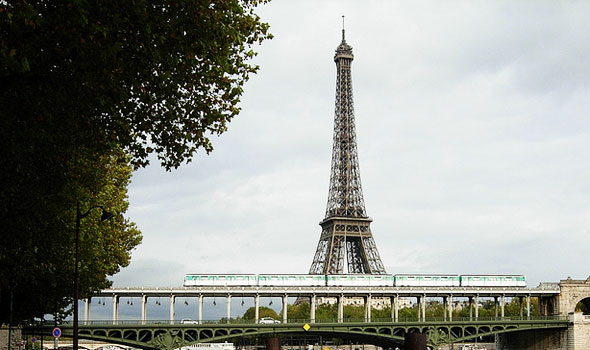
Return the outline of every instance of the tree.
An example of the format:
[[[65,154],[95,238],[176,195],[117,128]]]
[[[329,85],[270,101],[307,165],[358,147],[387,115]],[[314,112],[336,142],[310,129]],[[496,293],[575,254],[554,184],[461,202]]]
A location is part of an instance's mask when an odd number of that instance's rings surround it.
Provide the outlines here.
[[[167,170],[191,160],[197,150],[209,153],[213,148],[209,137],[225,132],[229,121],[238,114],[243,85],[258,68],[248,61],[254,56],[253,45],[271,37],[267,27],[253,11],[260,0],[232,0],[217,2],[201,0],[135,1],[131,2],[78,0],[67,1],[10,0],[0,2],[0,127],[2,131],[0,163],[0,226],[3,232],[0,247],[0,323],[8,320],[10,295],[14,296],[15,321],[62,311],[71,300],[74,222],[76,203],[80,201],[82,209],[101,204],[124,214],[127,206],[126,190],[132,167],[146,166],[150,153],[154,153]],[[99,225],[93,216],[84,219],[81,249],[81,296],[108,285],[106,277],[129,263],[129,252],[142,240],[139,232],[132,223],[121,217]]]
[[[400,309],[398,315],[399,319],[403,320],[412,319],[417,319],[418,315],[418,313],[417,304],[412,307],[405,307]]]
[[[155,152],[163,165],[168,169],[190,160],[199,148],[208,153],[213,149],[209,136],[223,134],[229,121],[239,113],[238,105],[245,81],[259,69],[249,61],[257,54],[251,49],[253,45],[271,37],[267,27],[254,12],[254,8],[266,0],[233,0],[212,2],[208,0],[128,1],[105,0],[101,1],[81,0],[68,2],[11,0],[0,6],[0,80],[2,103],[7,115],[13,115],[14,127],[21,121],[38,122],[40,117],[45,124],[57,121],[58,137],[73,138],[93,144],[118,144],[131,154],[134,165],[147,165],[149,153]]]
[[[311,307],[310,309],[310,304],[306,302],[301,302],[303,303],[294,304],[290,304],[287,306],[288,318],[292,320],[305,320],[310,319],[310,313]],[[279,316],[283,317],[282,316],[282,310]]]
[[[259,318],[268,317],[270,317],[276,320],[280,319],[279,318],[279,316],[273,309],[266,307],[262,306],[260,307],[259,308]],[[251,307],[246,310],[246,311],[241,318],[245,320],[254,320],[255,318],[255,307]]]
[[[6,221],[0,253],[0,322],[8,322],[10,297],[12,293],[14,309],[13,319],[17,322],[50,313],[62,314],[67,312],[73,296],[75,207],[63,211],[40,198],[45,208],[37,206],[28,211],[28,222],[17,216],[11,221]],[[100,222],[100,210],[95,210],[84,220],[80,232],[80,297],[89,296],[95,290],[111,286],[106,276],[118,272],[119,268],[129,264],[131,250],[141,242],[141,235],[133,223],[119,214],[107,221]],[[79,176],[70,180],[55,199],[58,203],[68,198],[79,198],[82,211],[100,203],[115,213],[124,213],[127,208],[127,187],[132,169],[125,154],[120,152],[97,157],[96,163],[88,164],[86,158],[70,166]]]

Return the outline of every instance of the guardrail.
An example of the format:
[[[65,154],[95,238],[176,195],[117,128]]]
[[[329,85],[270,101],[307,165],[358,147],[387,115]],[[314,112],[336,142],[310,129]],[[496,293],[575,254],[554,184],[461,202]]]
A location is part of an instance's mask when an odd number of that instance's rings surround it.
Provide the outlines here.
[[[476,318],[464,317],[453,317],[452,321],[441,317],[426,317],[426,320],[422,321],[415,317],[409,318],[399,318],[397,322],[390,318],[374,318],[370,321],[360,318],[344,318],[341,323],[434,323],[443,323],[447,322],[452,323],[481,322],[511,322],[536,321],[569,321],[568,316],[556,316],[540,316],[522,317],[518,316],[502,317],[480,317]],[[122,326],[145,325],[164,325],[185,326],[204,325],[208,324],[213,325],[240,324],[255,324],[254,319],[222,319],[220,320],[210,320],[183,322],[176,319],[173,323],[169,320],[117,320],[119,321],[105,320],[79,321],[79,326],[89,326],[112,325]],[[313,323],[310,319],[289,319],[286,324],[298,324]],[[339,323],[337,319],[316,319],[314,323]],[[55,326],[54,321],[46,321],[30,326]],[[276,326],[284,323],[280,319],[277,323],[258,323],[261,325]],[[69,326],[73,326],[73,321],[63,321],[58,325]],[[584,315],[584,321],[590,321],[590,315]]]

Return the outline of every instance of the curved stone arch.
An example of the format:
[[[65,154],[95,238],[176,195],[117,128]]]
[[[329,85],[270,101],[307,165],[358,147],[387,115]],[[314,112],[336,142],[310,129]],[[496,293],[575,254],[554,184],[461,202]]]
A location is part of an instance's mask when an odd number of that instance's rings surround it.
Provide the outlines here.
[[[574,313],[578,303],[590,297],[590,276],[585,280],[574,280],[570,278],[560,281],[559,310],[559,314],[565,316],[570,313]]]
[[[577,312],[579,305],[582,304],[582,309],[581,311],[586,315],[590,314],[590,296],[581,299],[576,303],[575,310]]]

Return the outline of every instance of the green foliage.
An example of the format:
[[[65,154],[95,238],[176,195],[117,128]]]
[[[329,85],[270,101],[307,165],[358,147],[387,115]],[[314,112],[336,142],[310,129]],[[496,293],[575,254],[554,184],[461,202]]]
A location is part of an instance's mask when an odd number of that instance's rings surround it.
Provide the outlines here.
[[[391,317],[391,308],[389,307],[385,307],[382,309],[372,309],[372,318],[376,320],[379,319],[390,319]]]
[[[100,222],[101,210],[94,210],[81,221],[80,236],[80,296],[85,297],[97,289],[108,287],[110,283],[106,277],[119,271],[120,267],[129,265],[130,251],[141,242],[141,234],[135,225],[121,215],[127,210],[127,188],[132,170],[126,155],[120,150],[107,155],[96,156],[94,161],[89,161],[91,157],[69,162],[69,170],[76,176],[60,179],[66,183],[52,198],[55,202],[39,197],[37,202],[31,201],[31,209],[23,208],[24,216],[15,215],[9,220],[3,220],[3,238],[0,245],[0,299],[1,321],[6,322],[9,316],[9,300],[12,293],[14,308],[14,320],[18,321],[41,316],[46,313],[63,313],[72,300],[74,275],[74,249],[76,210],[76,198],[80,201],[82,213],[95,205],[102,205],[118,215],[107,221]],[[12,209],[7,203],[1,203],[4,215]],[[53,179],[49,177],[45,180],[50,187]],[[8,202],[16,205],[23,202]]]
[[[305,302],[303,302],[296,305],[291,305],[290,303],[287,307],[287,310],[289,319],[293,319],[304,320],[310,319],[310,304]],[[279,316],[282,317],[282,311]]]
[[[398,315],[399,319],[417,319],[418,311],[417,312],[417,307],[416,305],[413,307],[406,307],[402,308],[398,311]]]
[[[155,153],[163,166],[168,170],[191,160],[197,150],[212,151],[210,137],[225,132],[229,121],[238,114],[243,85],[258,68],[249,61],[256,54],[251,47],[272,36],[253,10],[261,0],[233,0],[214,2],[206,0],[70,1],[9,0],[0,2],[0,127],[3,133],[0,139],[0,225],[2,232],[0,247],[0,323],[8,320],[10,295],[14,295],[14,320],[18,322],[48,313],[68,312],[64,308],[70,303],[73,289],[73,248],[76,203],[80,202],[82,211],[100,204],[120,215],[127,210],[126,191],[132,168],[148,164],[149,153]],[[97,209],[83,220],[81,227],[80,292],[81,297],[108,285],[107,277],[129,263],[130,251],[142,240],[139,230],[121,215],[107,222],[99,223]]]
[[[254,12],[255,7],[264,0],[233,0],[212,2],[208,0],[128,1],[30,1],[10,0],[0,5],[0,85],[2,89],[2,106],[19,118],[27,117],[45,123],[54,119],[60,122],[66,131],[87,132],[86,142],[118,144],[131,154],[135,165],[147,165],[149,152],[156,152],[161,163],[168,169],[190,160],[199,148],[208,153],[213,149],[209,136],[223,134],[229,121],[239,113],[238,105],[244,84],[259,68],[249,61],[256,54],[251,47],[271,37],[267,27]]]
[[[316,306],[316,320],[333,320],[337,319],[337,305],[335,304],[321,304]]]
[[[272,309],[267,307],[263,306],[259,307],[259,318],[268,317],[270,317],[276,320],[280,319],[278,314]],[[255,318],[255,307],[249,307],[245,312],[241,318],[241,319],[248,320],[254,320]]]

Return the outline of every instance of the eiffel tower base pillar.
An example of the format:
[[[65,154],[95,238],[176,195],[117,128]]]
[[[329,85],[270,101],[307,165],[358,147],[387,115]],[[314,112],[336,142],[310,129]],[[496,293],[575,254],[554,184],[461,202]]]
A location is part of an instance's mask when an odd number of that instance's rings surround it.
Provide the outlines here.
[[[422,333],[407,333],[404,335],[404,339],[405,349],[408,350],[427,350],[426,341],[426,334]]]
[[[281,348],[280,337],[276,336],[271,336],[266,338],[266,350],[280,350]]]

